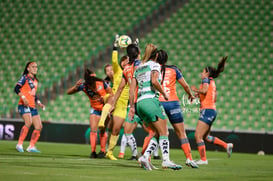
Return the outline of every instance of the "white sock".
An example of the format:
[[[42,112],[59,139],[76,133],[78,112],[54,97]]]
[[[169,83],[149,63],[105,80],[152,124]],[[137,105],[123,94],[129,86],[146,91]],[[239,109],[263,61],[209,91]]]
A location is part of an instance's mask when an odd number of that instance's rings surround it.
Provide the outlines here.
[[[153,155],[154,153],[154,156],[159,156],[158,152],[159,146],[159,144],[154,151]]]
[[[169,161],[169,141],[167,136],[160,136],[159,139],[159,143],[162,154],[163,161]]]
[[[144,156],[148,159],[152,153],[153,153],[156,148],[158,144],[157,140],[154,136],[150,141],[144,153]]]
[[[137,156],[137,152],[138,154],[137,149],[137,144],[134,136],[132,135],[134,134],[126,134],[127,142],[130,147],[132,152],[132,156]]]
[[[127,139],[124,133],[121,140],[120,151],[121,153],[125,153],[126,148],[127,144]]]

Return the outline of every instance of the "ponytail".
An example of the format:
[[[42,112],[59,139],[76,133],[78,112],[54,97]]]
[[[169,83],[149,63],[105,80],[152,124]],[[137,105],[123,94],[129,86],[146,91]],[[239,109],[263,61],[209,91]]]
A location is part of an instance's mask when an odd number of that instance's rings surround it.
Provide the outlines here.
[[[227,61],[227,55],[225,58],[224,56],[218,64],[217,69],[216,69],[213,67],[206,67],[206,71],[209,72],[209,77],[216,78],[220,75],[220,73],[224,71],[225,65],[226,59]]]
[[[157,50],[156,46],[150,43],[146,46],[143,58],[144,63],[145,62],[151,59],[154,59],[155,58],[158,51]]]
[[[86,68],[85,71],[84,76],[85,84],[87,84],[94,92],[96,89],[96,81],[100,81],[103,82],[103,80],[97,77],[96,76],[95,72],[91,70],[88,68]]]
[[[165,76],[166,65],[165,65],[168,60],[168,56],[167,52],[161,49],[161,50],[158,51],[158,56],[157,61],[162,67],[161,66],[162,79],[161,84],[163,83]]]
[[[129,57],[129,64],[132,64],[137,58],[140,52],[139,47],[138,49],[137,45],[133,44],[130,44],[126,49],[128,57]]]

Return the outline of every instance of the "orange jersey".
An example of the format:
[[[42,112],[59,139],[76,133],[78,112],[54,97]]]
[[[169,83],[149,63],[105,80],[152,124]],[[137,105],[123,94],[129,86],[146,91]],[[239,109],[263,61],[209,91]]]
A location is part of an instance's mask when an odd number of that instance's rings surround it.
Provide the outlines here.
[[[132,80],[135,68],[142,62],[139,60],[135,60],[134,63],[130,64],[127,64],[124,68],[123,73],[123,77],[129,85],[131,84],[131,80]]]
[[[109,86],[106,82],[96,81],[96,90],[92,90],[87,84],[82,84],[78,89],[78,91],[84,91],[84,93],[88,96],[90,103],[91,106],[94,110],[101,111],[104,105],[104,101],[103,97],[107,94],[106,90]]]
[[[208,90],[206,94],[200,94],[200,109],[212,109],[216,110],[216,104],[215,106],[216,98],[216,85],[213,79],[213,78],[209,77],[211,78],[206,78],[202,80],[202,84],[200,85],[200,89],[202,88],[203,84],[209,84]]]
[[[21,86],[20,91],[26,98],[27,99],[29,103],[29,107],[34,108],[35,108],[35,98],[37,90],[38,84],[38,80],[35,78],[31,78],[26,75],[23,75],[20,80],[19,80],[17,84]],[[18,104],[21,105],[25,105],[21,97]]]
[[[134,73],[134,71],[136,68],[141,62],[140,60],[135,60],[134,63],[130,64],[127,64],[124,68],[123,73],[123,77],[130,86]],[[135,98],[135,102],[136,102],[137,96],[137,90],[136,88]]]
[[[169,98],[168,102],[171,101],[179,101],[179,99],[177,95],[176,88],[176,81],[182,78],[183,78],[183,76],[180,70],[175,66],[166,66],[165,69],[165,74],[164,79],[162,84],[164,91],[168,94]],[[160,94],[159,101],[163,102],[167,102],[162,95],[163,94]],[[163,78],[163,75],[162,76]]]

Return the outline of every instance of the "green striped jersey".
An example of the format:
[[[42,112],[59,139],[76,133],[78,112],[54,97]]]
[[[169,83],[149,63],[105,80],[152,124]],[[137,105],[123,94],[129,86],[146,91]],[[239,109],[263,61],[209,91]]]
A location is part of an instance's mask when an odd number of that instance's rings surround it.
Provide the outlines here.
[[[143,64],[140,64],[135,71],[133,77],[137,79],[136,80],[138,84],[138,88],[137,101],[143,100],[144,99],[157,97],[159,96],[159,92],[153,87],[151,80],[151,72],[154,71],[158,71],[159,73],[159,77],[158,81],[161,82],[161,78],[162,79],[160,71],[161,71],[161,65],[153,61],[150,60]]]

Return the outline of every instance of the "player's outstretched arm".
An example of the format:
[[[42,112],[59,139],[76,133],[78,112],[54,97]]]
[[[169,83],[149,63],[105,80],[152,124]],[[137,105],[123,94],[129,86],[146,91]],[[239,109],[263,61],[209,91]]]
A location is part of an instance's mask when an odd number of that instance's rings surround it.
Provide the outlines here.
[[[75,93],[79,91],[78,90],[79,86],[83,83],[83,80],[81,79],[79,80],[78,80],[76,84],[72,87],[67,90],[67,94],[70,95]]]
[[[185,79],[182,77],[181,79],[177,80],[179,83],[184,89],[188,95],[188,96],[191,102],[194,98],[195,98],[191,91],[189,86]]]

